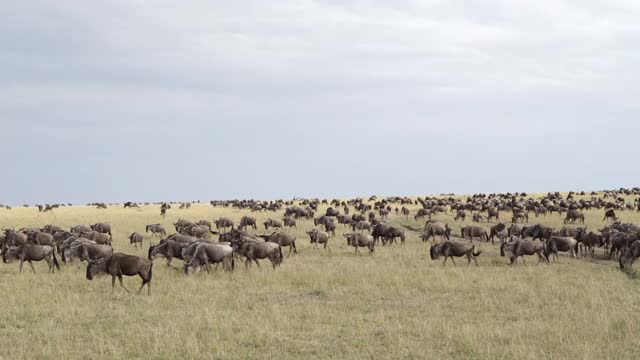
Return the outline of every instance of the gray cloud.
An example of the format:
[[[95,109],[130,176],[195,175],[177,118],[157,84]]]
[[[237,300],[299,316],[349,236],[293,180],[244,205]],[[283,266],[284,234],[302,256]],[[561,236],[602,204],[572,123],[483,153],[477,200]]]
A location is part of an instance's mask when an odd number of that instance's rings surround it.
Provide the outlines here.
[[[634,95],[639,92],[640,28],[640,7],[633,1],[541,1],[524,5],[498,0],[475,4],[464,2],[383,1],[177,2],[116,1],[107,3],[43,1],[3,4],[0,39],[0,127],[4,136],[0,148],[11,175],[2,176],[0,202],[68,202],[252,197],[337,196],[526,190],[535,191],[605,188],[632,185],[640,173],[632,164],[640,109]]]

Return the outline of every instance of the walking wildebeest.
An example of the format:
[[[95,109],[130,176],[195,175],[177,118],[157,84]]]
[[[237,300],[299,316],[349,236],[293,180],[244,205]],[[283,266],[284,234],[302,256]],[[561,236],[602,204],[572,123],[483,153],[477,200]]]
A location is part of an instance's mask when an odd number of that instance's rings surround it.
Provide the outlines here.
[[[441,256],[445,256],[443,266],[446,265],[447,258],[450,258],[455,265],[454,257],[459,257],[466,256],[468,260],[468,266],[472,259],[478,267],[476,258],[482,253],[482,250],[475,252],[475,245],[469,243],[461,239],[454,239],[452,240],[448,240],[438,244],[433,245],[430,249],[430,256],[432,260],[436,260]]]
[[[209,264],[212,263],[217,264],[222,262],[225,271],[234,271],[234,253],[233,249],[230,245],[214,243],[201,242],[197,246],[189,262],[185,264],[185,272],[189,275],[192,269],[204,266],[207,272],[209,272]]]
[[[633,263],[640,255],[640,241],[634,241],[622,254],[619,259],[620,269],[629,269],[632,267]]]
[[[282,228],[283,225],[281,221],[269,218],[268,220],[263,223],[265,230],[268,230],[270,227],[279,229]]]
[[[230,219],[225,217],[222,217],[214,221],[217,229],[224,231],[228,228],[234,229],[234,224],[233,220]]]
[[[240,221],[239,228],[241,230],[246,230],[247,227],[250,226],[255,230],[257,229],[256,220],[255,218],[247,216],[243,216]]]
[[[115,288],[115,282],[117,277],[120,285],[125,291],[130,292],[123,284],[122,276],[140,276],[142,280],[142,284],[138,291],[138,295],[146,284],[148,291],[148,295],[150,295],[150,283],[152,279],[152,274],[153,262],[135,255],[129,255],[122,253],[115,253],[112,255],[97,261],[89,261],[86,272],[86,278],[92,281],[94,277],[102,273],[106,273],[112,276],[112,292]]]
[[[274,232],[270,235],[258,235],[262,238],[267,242],[271,242],[279,244],[282,247],[289,247],[289,251],[288,256],[290,256],[292,251],[297,254],[296,244],[295,243],[296,239],[295,235],[285,233],[281,231],[277,231],[279,232]]]
[[[526,264],[524,259],[524,255],[532,255],[537,254],[539,262],[542,260],[548,263],[548,260],[543,256],[544,248],[544,243],[527,240],[523,240],[518,238],[513,238],[510,242],[506,242],[501,244],[500,251],[501,256],[509,255],[511,263],[511,265],[517,264],[517,258],[521,257],[524,264]]]
[[[17,246],[10,246],[3,251],[3,262],[8,263],[10,258],[16,258],[20,261],[19,272],[22,273],[24,260],[28,262],[34,274],[36,273],[35,269],[31,261],[38,261],[45,260],[49,267],[49,272],[55,272],[54,265],[59,271],[60,269],[59,264],[57,260],[53,246],[45,245],[22,244]]]
[[[318,244],[323,244],[324,248],[331,252],[331,250],[329,246],[328,247],[329,234],[323,231],[320,231],[316,229],[312,229],[311,231],[306,231],[307,235],[309,235],[311,244],[314,244],[313,250],[319,249],[318,248]]]
[[[373,255],[375,248],[375,243],[372,235],[359,233],[345,233],[344,235],[347,240],[347,245],[354,246],[356,254],[360,254],[359,247],[366,247],[370,250],[370,255]]]
[[[484,228],[483,228],[479,226],[467,226],[469,227],[465,227],[461,228],[461,237],[465,239],[468,238],[473,242],[473,238],[480,238],[480,240],[489,241],[489,236]]]
[[[558,252],[570,252],[574,258],[578,258],[578,243],[576,239],[569,237],[555,237],[555,236],[548,240],[545,246],[544,253],[545,258],[549,261],[549,255],[554,254],[554,263],[558,258]]]
[[[145,232],[151,232],[152,234],[152,236],[161,235],[166,235],[166,229],[160,224],[151,224],[146,226]]]
[[[132,244],[137,248],[139,243],[141,247],[143,243],[143,235],[136,232],[134,232],[129,236],[130,244]]]
[[[151,244],[149,248],[148,255],[148,259],[152,261],[155,256],[160,255],[164,256],[167,260],[167,266],[171,266],[171,262],[173,258],[177,258],[183,261],[182,249],[191,243],[185,242],[181,242],[171,239],[166,240],[162,240],[158,245]]]
[[[605,211],[605,214],[603,220],[602,220],[603,222],[607,220],[615,221],[619,220],[618,219],[615,213],[614,209],[609,209]]]
[[[424,231],[421,235],[422,241],[428,241],[432,236],[435,243],[436,239],[436,235],[440,236],[441,240],[449,240],[451,230],[448,226],[448,224],[443,224],[438,221],[433,221],[429,220],[425,225]]]

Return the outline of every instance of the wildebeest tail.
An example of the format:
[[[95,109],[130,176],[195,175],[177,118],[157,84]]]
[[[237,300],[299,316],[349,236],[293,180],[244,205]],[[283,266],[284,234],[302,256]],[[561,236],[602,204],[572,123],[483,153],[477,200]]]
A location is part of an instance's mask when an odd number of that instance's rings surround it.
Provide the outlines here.
[[[60,267],[56,256],[55,250],[52,252],[53,256],[53,261],[56,268],[60,271]]]
[[[472,250],[473,255],[476,257],[481,255],[482,251],[482,249],[481,249],[477,251],[475,249],[475,245]]]

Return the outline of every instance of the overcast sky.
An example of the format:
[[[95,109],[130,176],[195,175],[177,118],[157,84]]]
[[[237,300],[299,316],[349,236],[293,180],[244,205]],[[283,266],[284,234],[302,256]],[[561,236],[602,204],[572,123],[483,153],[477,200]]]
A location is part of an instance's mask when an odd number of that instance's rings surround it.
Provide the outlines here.
[[[0,203],[189,200],[352,196],[597,189],[639,185],[640,167],[637,163],[640,122],[640,6],[638,0],[436,1],[85,1],[24,1],[4,1],[0,6],[0,146],[3,170],[0,179]]]

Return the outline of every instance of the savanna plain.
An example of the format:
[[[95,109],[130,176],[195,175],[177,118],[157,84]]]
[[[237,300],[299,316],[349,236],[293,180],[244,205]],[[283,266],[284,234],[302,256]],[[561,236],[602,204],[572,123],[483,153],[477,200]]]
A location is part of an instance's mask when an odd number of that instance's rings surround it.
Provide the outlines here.
[[[336,236],[328,241],[331,250],[313,250],[306,232],[314,227],[312,220],[298,220],[297,229],[287,230],[297,236],[298,255],[286,256],[281,266],[274,270],[268,261],[262,261],[262,266],[245,269],[244,261],[236,262],[235,272],[213,271],[186,276],[178,259],[169,268],[163,258],[155,258],[150,296],[126,293],[117,286],[113,292],[109,275],[89,281],[85,278],[86,264],[62,265],[62,271],[48,274],[46,262],[35,263],[36,275],[27,267],[19,275],[17,262],[0,265],[0,292],[2,296],[2,314],[0,318],[0,359],[111,359],[115,358],[192,359],[229,359],[270,358],[291,359],[362,358],[415,359],[640,359],[640,284],[633,272],[621,272],[616,261],[604,260],[603,249],[596,249],[596,259],[563,257],[549,265],[537,262],[535,256],[528,258],[526,265],[509,266],[509,259],[499,256],[498,246],[479,241],[479,266],[466,266],[466,259],[460,257],[456,265],[430,260],[429,245],[418,237],[426,221],[412,219],[420,205],[411,205],[409,220],[392,212],[387,222],[403,227],[407,233],[406,245],[377,246],[373,255],[363,250],[360,256],[345,242],[343,225],[338,225]],[[61,207],[45,214],[32,207],[0,210],[1,228],[41,227],[51,223],[67,229],[72,225],[106,222],[112,225],[114,251],[146,257],[149,244],[160,240],[146,233],[142,249],[131,246],[127,237],[133,232],[143,233],[147,224],[161,223],[170,231],[177,219],[210,220],[225,216],[237,221],[244,215],[255,216],[259,223],[257,233],[267,233],[261,223],[268,218],[282,219],[282,212],[254,212],[196,202],[190,209],[172,208],[161,218],[158,204],[130,209],[115,205],[103,210],[90,206]],[[603,227],[603,209],[584,210],[586,228],[595,231]],[[528,222],[549,225],[557,229],[563,226],[563,217],[553,214],[534,218],[532,213]],[[452,213],[433,216],[453,228],[453,234],[459,234],[459,227],[472,224],[470,215],[464,222],[454,222]],[[619,211],[620,221],[640,224],[640,212]],[[139,288],[140,277],[125,277],[125,285],[132,289]],[[328,205],[321,205],[317,214],[322,214]],[[484,222],[479,225],[488,228],[491,224]]]

